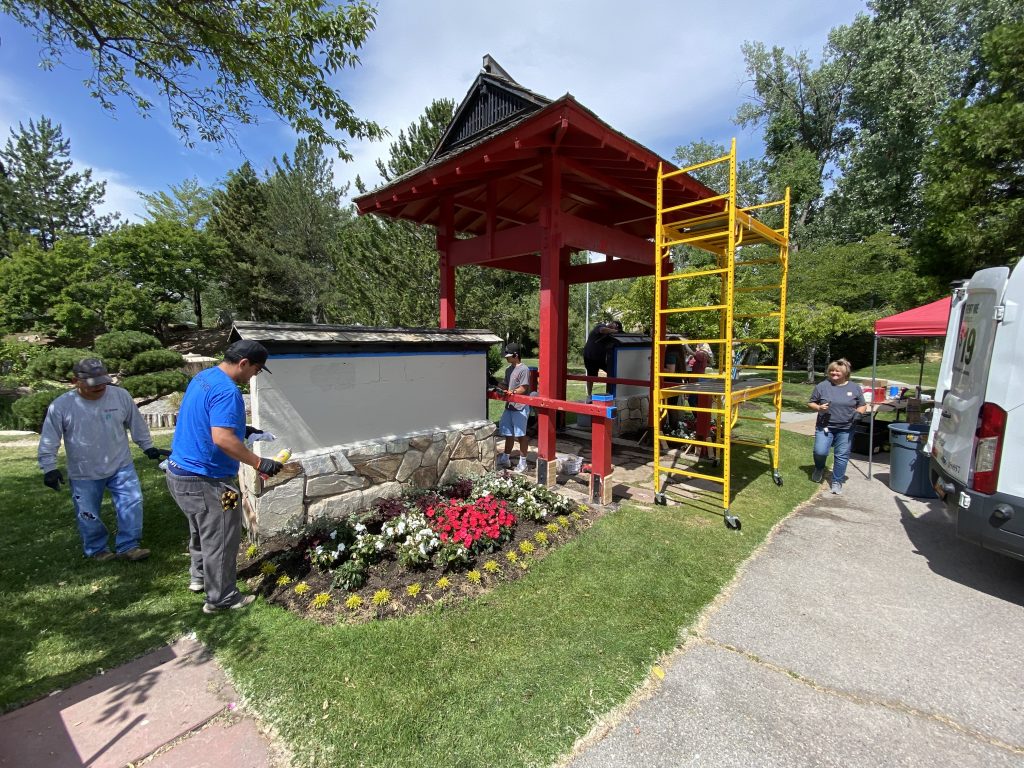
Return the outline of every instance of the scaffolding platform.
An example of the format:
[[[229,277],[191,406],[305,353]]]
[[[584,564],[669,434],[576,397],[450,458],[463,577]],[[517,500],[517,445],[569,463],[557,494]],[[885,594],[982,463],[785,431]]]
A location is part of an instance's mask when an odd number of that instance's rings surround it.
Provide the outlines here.
[[[736,151],[734,139],[728,155],[668,172],[659,166],[655,250],[655,321],[657,333],[653,357],[654,490],[656,503],[667,504],[665,491],[671,477],[680,476],[720,483],[724,522],[729,528],[740,529],[740,519],[730,512],[731,445],[735,443],[769,450],[775,485],[783,485],[779,468],[779,448],[782,402],[782,380],[788,264],[789,189],[781,200],[745,207],[737,204]],[[667,203],[665,179],[720,165],[727,166],[728,191],[709,199]],[[713,458],[720,474],[666,465],[661,460],[663,443],[671,447],[696,449],[699,455]],[[691,346],[717,350],[718,367],[711,372],[679,371],[679,348],[692,353]],[[685,411],[694,415],[694,432],[664,431],[661,415],[676,416]],[[771,438],[743,436],[732,432],[740,419],[771,424]],[[772,399],[773,418],[740,414],[740,404],[760,398]],[[744,364],[740,352],[751,347],[767,354],[771,364]],[[713,338],[669,337],[669,325],[676,324],[675,332],[698,326]],[[688,291],[688,285],[717,280],[711,300],[702,291]],[[713,254],[713,261],[691,260],[688,255],[697,251]],[[775,218],[776,227],[757,217],[764,212]],[[706,214],[707,203],[716,203],[721,210]],[[742,370],[757,371],[752,377],[739,375]]]

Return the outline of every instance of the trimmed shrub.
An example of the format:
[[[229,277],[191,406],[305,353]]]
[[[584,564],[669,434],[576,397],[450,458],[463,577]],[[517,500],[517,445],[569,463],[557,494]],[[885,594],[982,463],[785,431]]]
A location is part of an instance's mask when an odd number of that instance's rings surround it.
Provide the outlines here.
[[[177,391],[183,391],[187,386],[190,378],[182,371],[161,371],[153,373],[148,373],[137,376],[126,377],[120,383],[134,398],[157,397]]]
[[[73,366],[80,360],[94,355],[90,350],[61,347],[53,347],[31,361],[27,368],[29,375],[38,380],[71,381]]]
[[[23,428],[40,432],[49,404],[57,397],[67,390],[55,388],[35,392],[20,398],[14,402],[11,408],[13,414]]]
[[[134,375],[150,373],[170,369],[181,368],[184,364],[184,357],[176,351],[167,349],[154,349],[139,353],[120,369],[127,374]]]
[[[103,359],[107,365],[109,370],[115,370],[112,362],[115,358],[119,361],[130,360],[142,352],[161,349],[163,345],[155,336],[136,331],[115,331],[98,336],[94,342],[94,348],[97,356]]]

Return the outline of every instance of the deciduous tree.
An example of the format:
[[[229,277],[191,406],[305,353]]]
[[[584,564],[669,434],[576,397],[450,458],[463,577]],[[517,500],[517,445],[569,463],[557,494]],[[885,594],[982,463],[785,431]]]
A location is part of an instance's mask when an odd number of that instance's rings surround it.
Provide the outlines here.
[[[333,81],[340,73],[360,63],[356,52],[374,27],[376,8],[369,2],[358,0],[334,4],[318,0],[294,0],[288,3],[217,0],[187,3],[144,0],[53,2],[46,0],[0,0],[0,9],[34,32],[41,45],[43,66],[52,68],[81,51],[90,57],[92,66],[84,85],[103,107],[112,110],[125,98],[142,114],[164,109],[181,138],[191,146],[195,136],[210,143],[233,139],[238,126],[257,122],[266,108],[290,124],[296,132],[337,148],[346,157],[344,133],[353,138],[380,138],[384,133],[375,123],[358,118]]]

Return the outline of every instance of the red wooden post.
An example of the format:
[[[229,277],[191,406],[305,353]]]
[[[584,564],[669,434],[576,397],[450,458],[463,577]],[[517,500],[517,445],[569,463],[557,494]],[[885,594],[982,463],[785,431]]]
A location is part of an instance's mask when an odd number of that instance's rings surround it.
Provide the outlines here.
[[[456,328],[455,281],[455,268],[450,262],[450,245],[454,240],[454,209],[452,197],[447,197],[442,200],[436,238],[439,257],[440,309],[439,328]]]
[[[611,420],[604,417],[594,417],[591,422],[592,436],[592,450],[591,471],[589,487],[589,498],[592,503],[603,505],[612,502],[612,490],[610,482],[611,468]]]
[[[544,191],[546,198],[541,212],[541,224],[544,230],[541,261],[540,300],[540,322],[541,336],[539,343],[540,396],[558,400],[560,318],[566,311],[561,302],[561,237],[559,227],[561,192],[561,178],[558,160],[553,154],[544,157]],[[538,415],[538,481],[549,485],[555,482],[556,438],[556,413],[542,410]]]

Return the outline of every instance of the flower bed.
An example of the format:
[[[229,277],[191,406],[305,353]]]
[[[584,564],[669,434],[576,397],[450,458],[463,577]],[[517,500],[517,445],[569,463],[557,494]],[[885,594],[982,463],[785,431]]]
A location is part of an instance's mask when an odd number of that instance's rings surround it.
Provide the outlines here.
[[[518,579],[539,558],[589,525],[594,511],[509,471],[460,480],[444,488],[378,501],[373,512],[348,520],[323,520],[246,550],[238,571],[267,600],[322,622],[359,621],[404,615],[428,605],[478,594],[504,580]]]

